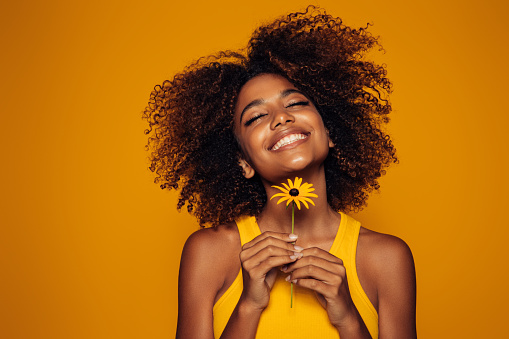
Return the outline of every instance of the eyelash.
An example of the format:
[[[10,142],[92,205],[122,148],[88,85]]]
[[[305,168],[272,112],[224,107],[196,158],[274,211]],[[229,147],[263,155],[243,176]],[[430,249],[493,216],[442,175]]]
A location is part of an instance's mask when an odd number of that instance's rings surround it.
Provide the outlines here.
[[[292,103],[287,106],[286,108],[292,107],[295,106],[307,106],[309,103],[309,101],[300,101],[298,102]]]
[[[253,117],[245,122],[245,126],[249,126],[250,125],[259,118],[267,114],[260,114],[258,115],[257,115]]]
[[[309,103],[309,101],[300,101],[298,102],[292,103],[285,107],[286,108],[288,108],[296,106],[307,106]],[[264,116],[267,114],[260,114],[253,117],[245,122],[245,126],[249,126],[250,125],[259,118]]]

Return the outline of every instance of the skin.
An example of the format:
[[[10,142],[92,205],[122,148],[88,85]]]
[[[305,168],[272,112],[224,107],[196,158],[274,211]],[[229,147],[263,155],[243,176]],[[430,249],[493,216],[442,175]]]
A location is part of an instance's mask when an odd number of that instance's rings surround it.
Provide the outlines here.
[[[243,273],[243,293],[223,333],[221,338],[255,338],[256,330],[261,314],[270,301],[270,293],[278,269],[288,274],[287,280],[316,292],[317,299],[325,309],[333,326],[337,329],[342,339],[355,338],[371,338],[351,298],[342,261],[328,252],[336,235],[341,216],[331,209],[326,200],[326,186],[323,162],[333,144],[318,112],[309,99],[284,78],[270,74],[263,74],[252,79],[244,85],[238,97],[235,115],[235,133],[243,152],[239,163],[248,179],[258,173],[269,197],[280,191],[271,187],[296,176],[304,178],[304,182],[312,182],[319,198],[314,199],[316,207],[296,211],[295,236],[290,231],[284,204],[277,205],[277,199],[268,202],[257,219],[262,234],[242,247],[236,226],[232,224],[194,232],[184,246],[179,277],[179,311],[177,338],[213,338],[212,308],[214,304],[226,291],[242,267]],[[356,261],[359,279],[364,290],[379,314],[379,338],[416,338],[415,319],[415,271],[411,251],[403,241],[395,237],[360,228]],[[274,144],[283,137],[292,134],[302,134],[306,138],[274,150]]]

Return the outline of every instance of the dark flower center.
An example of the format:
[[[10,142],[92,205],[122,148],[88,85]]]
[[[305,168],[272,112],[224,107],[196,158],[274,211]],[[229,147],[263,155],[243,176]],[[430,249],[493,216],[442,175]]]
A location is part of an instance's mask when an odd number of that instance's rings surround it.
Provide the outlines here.
[[[292,188],[289,192],[290,195],[295,197],[296,196],[300,195],[299,194],[299,192],[296,188]]]

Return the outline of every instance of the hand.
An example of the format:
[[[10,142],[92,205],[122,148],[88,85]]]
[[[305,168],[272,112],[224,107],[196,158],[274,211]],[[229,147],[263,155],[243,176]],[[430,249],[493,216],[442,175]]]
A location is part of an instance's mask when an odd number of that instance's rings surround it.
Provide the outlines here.
[[[305,249],[301,252],[303,257],[295,262],[283,267],[283,272],[291,274],[285,279],[297,285],[310,289],[316,292],[319,302],[326,310],[328,314],[330,322],[338,329],[347,325],[353,316],[358,317],[358,313],[355,306],[352,301],[348,286],[346,274],[346,270],[341,259],[319,248],[314,247]]]
[[[302,248],[291,243],[297,239],[297,236],[285,233],[268,232],[264,232],[250,242],[245,244],[242,248],[240,256],[243,272],[243,291],[241,299],[257,309],[262,310],[267,307],[269,302],[270,292],[274,284],[277,273],[277,269],[283,265],[287,265],[302,257],[301,252]]]

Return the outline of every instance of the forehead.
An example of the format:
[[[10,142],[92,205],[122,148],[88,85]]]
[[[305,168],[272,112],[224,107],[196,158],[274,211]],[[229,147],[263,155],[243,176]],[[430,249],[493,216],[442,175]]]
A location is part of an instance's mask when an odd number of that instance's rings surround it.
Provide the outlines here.
[[[283,77],[275,74],[261,74],[249,80],[241,89],[238,96],[236,108],[237,113],[253,100],[262,99],[266,100],[278,95],[286,89],[297,89],[293,84]]]

